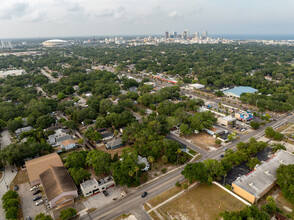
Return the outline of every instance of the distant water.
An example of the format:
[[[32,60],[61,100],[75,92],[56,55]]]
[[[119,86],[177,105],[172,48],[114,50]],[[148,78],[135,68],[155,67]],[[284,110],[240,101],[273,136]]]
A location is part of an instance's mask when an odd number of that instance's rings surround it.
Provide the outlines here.
[[[244,40],[248,39],[265,40],[294,40],[294,35],[224,35],[220,34],[218,35],[214,34],[216,35],[211,35],[212,37],[217,38],[217,37],[227,39],[235,39]]]

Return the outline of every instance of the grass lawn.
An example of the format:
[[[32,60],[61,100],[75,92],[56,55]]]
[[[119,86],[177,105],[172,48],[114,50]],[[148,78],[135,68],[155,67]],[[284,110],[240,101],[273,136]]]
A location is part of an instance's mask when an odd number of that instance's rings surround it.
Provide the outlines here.
[[[148,201],[149,204],[153,207],[154,207],[163,202],[169,198],[173,196],[183,190],[181,187],[177,187],[175,186],[159,195],[156,197]],[[148,205],[147,207],[149,208]]]
[[[204,219],[209,220],[219,219],[219,213],[226,210],[231,211],[239,210],[243,209],[246,205],[235,198],[228,193],[215,185],[201,184],[189,190],[179,197],[171,201],[158,209],[158,211],[164,218],[169,219],[183,219],[200,220]]]
[[[277,132],[282,132],[294,124],[289,124],[291,123],[283,125],[276,129]]]
[[[115,220],[120,220],[128,218],[131,214],[129,213],[125,214],[127,213],[123,213],[122,215],[114,219]]]

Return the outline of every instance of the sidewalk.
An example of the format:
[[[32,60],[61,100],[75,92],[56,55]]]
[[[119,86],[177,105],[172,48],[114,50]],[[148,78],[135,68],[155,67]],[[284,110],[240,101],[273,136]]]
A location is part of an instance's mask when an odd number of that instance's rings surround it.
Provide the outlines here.
[[[10,184],[15,177],[17,173],[16,171],[16,167],[12,166],[7,166],[5,169],[4,173],[3,171],[3,178],[1,178],[0,187],[0,216],[5,216],[4,211],[2,207],[2,197],[9,189]],[[13,169],[13,173],[12,171]]]

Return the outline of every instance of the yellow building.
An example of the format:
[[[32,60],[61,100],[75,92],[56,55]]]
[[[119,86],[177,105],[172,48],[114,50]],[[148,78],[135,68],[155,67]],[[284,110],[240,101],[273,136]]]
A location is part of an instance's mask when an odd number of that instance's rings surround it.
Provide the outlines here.
[[[276,171],[281,164],[287,165],[294,164],[294,156],[292,153],[282,150],[278,150],[274,156],[265,162],[255,168],[255,170],[246,175],[237,178],[232,184],[232,188],[233,192],[240,196],[249,202],[253,204],[255,203],[273,187],[276,183]]]

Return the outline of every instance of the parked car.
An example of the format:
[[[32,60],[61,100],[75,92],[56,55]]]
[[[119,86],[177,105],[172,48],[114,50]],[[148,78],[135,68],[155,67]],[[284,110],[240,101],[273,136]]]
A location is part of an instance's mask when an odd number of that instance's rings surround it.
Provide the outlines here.
[[[30,191],[35,191],[33,190],[39,189],[39,186],[35,186],[31,188]]]
[[[38,206],[44,203],[44,200],[43,199],[35,203],[36,206]]]
[[[41,192],[41,190],[38,190],[34,192],[33,195],[35,195]]]
[[[229,148],[224,148],[224,151],[227,151],[228,149]]]
[[[14,185],[14,191],[18,191],[19,188],[18,185]]]
[[[25,218],[27,219],[25,220],[31,220],[33,219],[29,216]]]
[[[105,197],[109,196],[109,194],[106,190],[104,192],[103,190],[103,194],[105,195]]]
[[[36,201],[42,198],[42,196],[36,196],[38,197],[34,197],[33,200],[34,201]]]
[[[141,196],[142,198],[146,197],[148,193],[146,192],[144,192]]]
[[[224,154],[221,154],[220,157],[223,158],[224,156]]]

